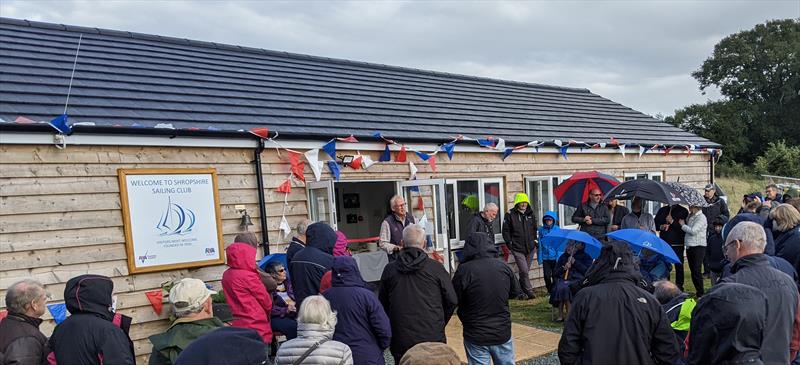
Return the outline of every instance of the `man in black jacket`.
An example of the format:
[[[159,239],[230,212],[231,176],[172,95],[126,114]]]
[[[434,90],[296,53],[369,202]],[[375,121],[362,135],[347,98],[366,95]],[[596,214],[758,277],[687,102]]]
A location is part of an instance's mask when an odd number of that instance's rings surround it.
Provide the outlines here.
[[[484,234],[474,233],[467,237],[464,248],[464,258],[453,277],[453,284],[458,300],[458,315],[462,323],[465,349],[470,364],[489,365],[491,360],[495,365],[511,365],[515,364],[513,343],[511,337],[511,319],[507,301],[521,294],[519,287],[509,266],[496,259],[497,250],[492,241]]]
[[[529,200],[527,194],[519,193],[515,197],[514,206],[505,216],[502,231],[503,238],[513,255],[517,267],[520,286],[526,297],[530,299],[534,297],[533,288],[529,277],[530,267],[533,261],[534,252],[536,251],[537,221],[530,206]]]
[[[496,219],[499,209],[497,205],[493,203],[487,203],[481,212],[476,213],[468,220],[466,228],[465,237],[469,237],[472,233],[477,232],[484,233],[494,239],[494,234],[493,221]]]
[[[381,279],[379,298],[391,322],[392,334],[390,350],[397,364],[404,354],[416,344],[424,342],[439,342],[446,343],[445,328],[457,305],[457,297],[449,276],[442,264],[428,257],[425,251],[425,229],[418,224],[411,224],[403,229],[403,248],[400,252],[397,260],[388,264],[384,269]]]
[[[305,247],[307,238],[306,234],[308,227],[313,223],[307,219],[303,219],[297,224],[296,229],[296,235],[292,237],[292,239],[286,249],[286,260],[287,266],[290,266],[293,259],[295,255]]]
[[[720,283],[708,291],[698,302],[693,313],[691,324],[691,334],[689,338],[687,364],[694,365],[721,364],[767,364],[763,360],[767,354],[761,351],[765,330],[768,304],[767,299],[761,291],[748,285],[733,283]]]
[[[46,359],[50,351],[47,345],[47,338],[39,331],[39,325],[43,322],[40,318],[46,311],[47,294],[42,284],[36,280],[26,279],[13,284],[8,288],[5,299],[8,316],[0,322],[0,364],[32,364],[37,365],[46,363]]]
[[[703,214],[705,215],[708,222],[713,222],[717,216],[723,215],[728,221],[731,217],[727,203],[717,195],[715,184],[707,184],[704,189],[704,197],[709,206],[703,208]],[[709,225],[708,229],[709,236],[713,231],[713,227]]]
[[[688,220],[689,213],[687,209],[677,204],[674,205],[661,207],[657,212],[654,221],[661,238],[670,245],[678,258],[681,262],[674,265],[676,277],[676,284],[681,291],[683,291],[684,279],[684,265],[683,267],[685,244],[684,246],[685,233],[682,229],[679,221],[684,220]]]
[[[590,193],[589,200],[576,209],[571,218],[572,222],[580,224],[580,230],[584,231],[599,240],[603,241],[607,232],[608,226],[610,222],[610,214],[606,205],[601,203],[603,195],[599,189],[593,189]]]
[[[114,365],[134,365],[135,361],[132,342],[124,330],[117,325],[112,307],[113,282],[108,277],[88,274],[75,277],[67,282],[64,292],[64,298],[67,309],[71,315],[63,322],[56,327],[49,341],[50,348],[54,351],[57,364]]]
[[[731,275],[721,278],[720,283],[739,283],[748,285],[760,290],[765,296],[767,301],[766,326],[761,348],[762,359],[765,364],[788,364],[797,353],[796,342],[792,340],[795,317],[798,305],[798,290],[792,278],[772,266],[767,256],[763,253],[766,242],[766,236],[762,226],[754,222],[743,222],[736,225],[726,237],[724,249],[725,254],[733,264],[731,268]]]
[[[324,222],[318,222],[310,225],[306,230],[307,245],[295,255],[290,266],[290,274],[295,297],[298,308],[306,297],[319,294],[321,279],[326,272],[331,270],[333,263],[333,249],[337,238],[336,234],[330,226]]]
[[[574,298],[558,347],[559,361],[564,365],[587,364],[636,364],[640,365],[661,364],[675,364],[679,361],[678,346],[673,332],[659,303],[655,297],[637,285],[641,281],[641,277],[634,265],[632,252],[626,243],[615,241],[604,246],[599,257],[587,272],[583,287]]]

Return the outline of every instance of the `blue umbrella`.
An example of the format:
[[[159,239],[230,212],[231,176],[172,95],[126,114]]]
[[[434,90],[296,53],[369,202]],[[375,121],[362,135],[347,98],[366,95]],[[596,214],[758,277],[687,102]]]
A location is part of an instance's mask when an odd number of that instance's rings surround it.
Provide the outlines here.
[[[643,248],[650,250],[665,257],[669,262],[679,264],[681,262],[669,244],[651,232],[639,229],[623,229],[606,234],[609,237],[618,240],[624,241],[630,244],[635,251],[639,251]]]
[[[575,241],[585,243],[585,252],[595,259],[598,257],[602,248],[602,243],[587,233],[582,231],[571,229],[560,229],[551,232],[541,239],[542,243],[550,245],[556,248],[557,251],[564,252],[569,241]]]

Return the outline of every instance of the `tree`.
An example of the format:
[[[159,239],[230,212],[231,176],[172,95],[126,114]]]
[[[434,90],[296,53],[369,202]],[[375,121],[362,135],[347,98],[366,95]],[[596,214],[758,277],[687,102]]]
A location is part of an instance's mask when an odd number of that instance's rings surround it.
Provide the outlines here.
[[[787,146],[783,141],[775,143],[770,143],[769,147],[765,153],[757,158],[754,165],[758,173],[790,177],[800,177],[800,146]]]
[[[677,111],[674,117],[665,118],[668,122],[722,144],[728,153],[728,157],[736,161],[750,164],[767,149],[769,143],[784,140],[791,146],[800,144],[800,19],[783,19],[757,25],[752,29],[733,34],[723,39],[716,45],[712,54],[692,76],[699,81],[701,90],[714,86],[718,87],[724,97],[722,101],[711,102],[701,105],[696,104]]]

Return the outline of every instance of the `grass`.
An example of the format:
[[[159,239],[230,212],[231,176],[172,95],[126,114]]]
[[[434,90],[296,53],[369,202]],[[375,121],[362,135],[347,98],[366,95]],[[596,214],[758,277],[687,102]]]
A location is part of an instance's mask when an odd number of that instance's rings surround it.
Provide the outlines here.
[[[727,194],[729,207],[733,201],[738,210],[738,203],[744,194],[748,194],[754,192],[763,192],[766,185],[767,184],[764,179],[739,177],[717,177],[715,180],[725,192]]]

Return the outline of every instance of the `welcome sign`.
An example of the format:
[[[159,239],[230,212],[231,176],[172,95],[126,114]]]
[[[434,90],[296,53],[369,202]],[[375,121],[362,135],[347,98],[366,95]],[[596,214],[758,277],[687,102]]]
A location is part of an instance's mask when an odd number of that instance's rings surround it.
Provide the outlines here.
[[[128,265],[130,273],[150,272],[220,264],[224,262],[222,232],[216,170],[212,169],[119,169],[118,173],[125,232]]]

